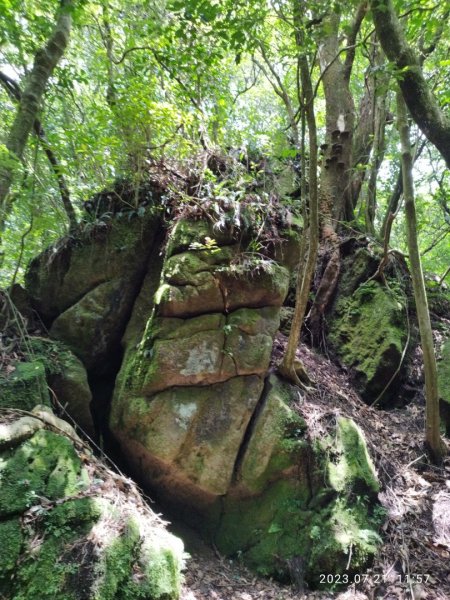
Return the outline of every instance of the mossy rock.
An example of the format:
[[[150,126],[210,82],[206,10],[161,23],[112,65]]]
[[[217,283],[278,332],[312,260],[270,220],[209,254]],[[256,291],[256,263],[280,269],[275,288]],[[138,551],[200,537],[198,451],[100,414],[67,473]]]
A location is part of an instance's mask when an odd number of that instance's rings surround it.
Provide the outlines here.
[[[141,276],[154,241],[158,238],[161,224],[159,218],[147,213],[142,219],[135,219],[130,222],[115,220],[104,230],[81,234],[78,238],[62,240],[57,246],[47,249],[30,263],[25,278],[26,288],[31,298],[32,304],[46,324],[48,325],[59,315],[79,301],[82,297],[101,284],[124,277],[130,282]]]
[[[21,519],[17,517],[6,520],[0,522],[0,590],[7,588],[9,584],[8,580],[12,577],[16,569],[18,560],[19,560],[23,543],[23,536]]]
[[[0,408],[15,408],[30,411],[36,404],[41,404],[50,406],[50,401],[46,377],[46,372],[44,363],[38,360],[30,362],[18,362],[14,364],[14,370],[8,376],[0,375]]]
[[[183,562],[183,546],[181,541],[167,532],[162,523],[139,499],[135,489],[129,497],[114,486],[114,475],[98,463],[86,448],[80,453],[69,438],[41,428],[24,442],[17,441],[0,455],[0,596],[13,600],[137,600],[141,598],[152,600],[175,600],[179,597]],[[88,477],[85,463],[89,463],[94,479]],[[2,426],[17,429],[14,422]]]
[[[55,500],[81,491],[87,487],[89,479],[85,470],[72,444],[67,438],[46,430],[40,430],[18,447],[3,451],[0,455],[0,472],[1,476],[0,497],[0,516],[4,517],[18,514],[40,502],[42,497],[48,500]]]
[[[407,322],[404,303],[401,295],[397,295],[394,291],[374,281],[362,284],[349,296],[339,295],[331,315],[327,320],[328,332],[327,338],[331,348],[341,363],[350,370],[357,388],[366,402],[373,402],[384,390],[390,384],[383,397],[384,402],[393,395],[395,388],[392,384],[399,368],[407,339]]]
[[[61,372],[49,377],[49,384],[56,396],[59,402],[78,426],[93,439],[95,436],[94,426],[90,407],[92,399],[92,394],[89,385],[86,370],[82,362],[71,352],[67,352],[64,357]]]
[[[447,318],[450,314],[450,288],[446,285],[441,285],[436,280],[426,278],[426,289],[429,308],[432,317],[442,317]]]
[[[178,254],[168,259],[165,264],[161,284],[155,296],[157,316],[186,318],[204,313],[221,312],[225,313],[241,308],[254,308],[270,306],[281,306],[287,293],[289,280],[289,270],[275,262],[258,257],[251,261],[239,262],[240,257],[245,259],[245,254],[239,253],[236,247],[207,251],[192,251]]]
[[[370,491],[376,494],[379,490],[379,485],[377,475],[372,461],[368,453],[367,446],[362,431],[352,420],[340,416],[337,421],[336,439],[333,445],[333,453],[338,456],[335,462],[331,461],[328,464],[328,478],[332,487],[338,492],[344,492],[351,489],[355,490],[360,485],[365,492]]]
[[[320,573],[344,574],[349,566],[351,572],[361,572],[373,556],[381,542],[378,531],[383,516],[381,508],[377,502],[378,480],[362,431],[352,420],[342,417],[338,419],[334,437],[319,439],[314,442],[310,440],[305,422],[292,406],[296,396],[295,388],[272,375],[266,385],[266,399],[258,414],[236,474],[236,478],[228,493],[220,500],[220,513],[210,510],[211,520],[210,528],[217,548],[225,554],[239,557],[253,569],[265,575],[295,581],[301,574],[312,587],[320,586]]]
[[[129,462],[137,467],[138,475],[147,483],[160,491],[164,488],[170,492],[170,486],[177,486],[179,481],[185,485],[186,499],[195,486],[197,494],[213,496],[226,493],[233,475],[233,468],[249,421],[261,394],[264,382],[257,376],[233,377],[226,382],[205,386],[174,387],[149,397],[118,394],[113,401],[110,422],[113,433],[120,442]]]
[[[214,239],[219,246],[232,245],[235,241],[231,232],[214,230],[212,224],[206,220],[197,220],[181,219],[175,225],[170,233],[166,253],[167,259],[190,249],[191,244],[205,244],[205,238]]]
[[[289,406],[291,398],[291,386],[274,375],[270,375],[265,385],[265,397],[259,411],[253,431],[243,456],[237,476],[238,486],[241,491],[251,495],[261,493],[269,484],[293,475],[303,482],[306,488],[308,476],[305,472],[308,462],[309,444],[305,441],[306,424],[302,418]]]
[[[440,400],[441,416],[444,425],[448,436],[450,433],[450,331],[449,333],[449,337],[445,338],[440,350],[440,355],[437,363],[438,377],[438,388]]]
[[[129,386],[139,395],[148,396],[174,386],[206,385],[221,382],[240,375],[265,375],[270,361],[273,339],[279,324],[279,310],[276,306],[260,309],[239,309],[227,315],[215,313],[184,319],[152,317],[145,332],[138,351],[134,355],[128,354],[123,368],[129,372]]]
[[[55,320],[50,330],[50,336],[65,343],[77,357],[81,360],[88,370],[95,368],[100,368],[102,363],[119,343],[125,327],[135,292],[134,288],[128,288],[125,280],[117,279],[100,284],[87,294],[83,298],[60,315]]]

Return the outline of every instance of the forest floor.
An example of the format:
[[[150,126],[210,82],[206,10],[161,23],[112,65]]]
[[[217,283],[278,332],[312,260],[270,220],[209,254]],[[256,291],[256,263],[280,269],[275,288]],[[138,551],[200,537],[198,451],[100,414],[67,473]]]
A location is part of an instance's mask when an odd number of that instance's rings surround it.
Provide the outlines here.
[[[442,466],[436,467],[429,463],[423,445],[425,409],[423,395],[419,393],[414,402],[404,407],[387,411],[369,407],[363,403],[350,384],[345,373],[327,359],[303,345],[299,355],[313,380],[318,382],[314,392],[299,397],[298,408],[313,435],[324,435],[339,415],[351,417],[360,425],[364,432],[379,475],[382,490],[378,498],[388,513],[381,532],[384,542],[370,568],[355,577],[355,582],[347,590],[338,592],[312,592],[298,593],[291,587],[281,585],[273,581],[256,577],[237,562],[220,556],[216,551],[203,543],[192,533],[180,532],[192,557],[187,562],[182,600],[382,600],[406,599],[421,600],[450,600],[450,456],[445,459]],[[282,354],[287,339],[279,333],[274,350],[274,359]]]

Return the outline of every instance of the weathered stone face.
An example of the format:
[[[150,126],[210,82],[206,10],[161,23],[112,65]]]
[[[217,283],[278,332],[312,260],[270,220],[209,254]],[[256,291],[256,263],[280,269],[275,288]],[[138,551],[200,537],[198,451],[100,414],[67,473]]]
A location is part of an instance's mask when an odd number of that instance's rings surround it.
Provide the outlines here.
[[[379,264],[364,247],[348,258],[338,286],[335,302],[327,318],[327,340],[331,349],[342,365],[350,371],[356,387],[363,399],[370,403],[374,401],[383,393],[379,400],[386,401],[391,397],[395,386],[391,386],[394,377],[402,376],[399,370],[406,365],[402,358],[408,338],[405,297],[395,287],[391,288],[369,278]]]
[[[154,476],[160,479],[161,484],[167,486],[160,474],[161,463],[164,467],[167,480],[188,480],[208,495],[220,495],[226,493],[230,484],[236,460],[247,426],[261,395],[263,382],[258,376],[248,377],[235,377],[223,383],[205,386],[172,388],[148,398],[132,398],[121,410],[114,405],[112,419],[115,431],[126,449],[128,440],[136,441],[141,449],[140,454],[145,454],[146,476],[150,479]],[[140,456],[129,455],[130,460],[138,464]]]
[[[138,450],[128,451],[131,462],[138,463],[134,454],[145,455],[146,472],[152,471],[162,486],[170,489],[170,481],[187,481],[201,493],[210,496],[225,494],[230,484],[235,464],[250,419],[259,401],[270,359],[273,339],[279,324],[279,308],[287,291],[288,271],[274,262],[257,260],[252,271],[248,267],[235,269],[241,251],[235,244],[204,250],[185,250],[190,239],[188,223],[178,223],[169,245],[153,313],[147,321],[138,348],[128,348],[119,376],[111,413],[111,427],[116,436],[128,450],[137,443]],[[199,224],[194,222],[192,231],[197,232]]]
[[[304,421],[293,407],[297,391],[268,372],[274,336],[279,326],[280,308],[288,290],[289,272],[283,265],[241,248],[227,231],[214,236],[210,223],[182,220],[174,227],[162,258],[156,246],[132,273],[125,262],[114,264],[114,272],[90,286],[71,287],[73,301],[54,307],[58,286],[52,283],[48,305],[52,307],[52,335],[67,342],[88,367],[92,379],[98,367],[111,358],[122,334],[123,359],[115,383],[109,419],[110,432],[141,483],[212,535],[219,550],[227,554],[240,553],[251,566],[265,574],[287,577],[289,561],[303,556],[307,577],[312,581],[321,568],[334,572],[345,570],[349,543],[353,549],[355,566],[360,567],[377,546],[376,523],[369,514],[378,483],[361,434],[351,423],[340,423],[336,435],[340,440],[333,464],[328,457],[328,447],[310,441]],[[356,511],[352,498],[355,488],[367,498]],[[369,531],[370,542],[365,543],[359,534],[362,529]],[[201,244],[207,236],[216,238],[214,245]]]

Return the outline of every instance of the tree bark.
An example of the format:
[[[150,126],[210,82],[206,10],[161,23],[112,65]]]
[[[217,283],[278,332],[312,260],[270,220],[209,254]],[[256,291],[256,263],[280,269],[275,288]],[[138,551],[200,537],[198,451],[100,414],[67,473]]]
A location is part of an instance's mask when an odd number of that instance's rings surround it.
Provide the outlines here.
[[[421,67],[420,61],[413,50],[407,42],[392,0],[371,0],[371,8],[377,35],[388,59],[395,64],[399,71],[399,84],[411,116],[428,139],[439,151],[450,169],[450,120],[443,112],[429,88]]]
[[[69,223],[69,232],[73,233],[77,229],[78,225],[75,212],[71,202],[69,189],[56,156],[50,145],[41,122],[39,119],[35,119],[33,126],[34,131],[40,142],[56,178],[60,192],[61,198]],[[17,102],[21,102],[22,93],[18,84],[2,72],[0,72],[0,82],[5,88],[12,99]]]
[[[296,361],[296,354],[307,305],[311,284],[315,269],[317,259],[319,236],[318,198],[317,165],[317,137],[316,122],[314,110],[314,95],[307,56],[303,52],[303,39],[300,16],[302,7],[300,2],[295,2],[294,11],[296,18],[296,42],[300,53],[299,62],[303,95],[303,109],[305,113],[308,131],[309,143],[309,239],[306,265],[300,263],[297,278],[295,308],[286,350],[280,368],[281,374],[294,383],[303,387],[311,382],[303,366]]]
[[[61,0],[61,5],[55,26],[52,33],[45,46],[37,51],[33,66],[24,89],[17,113],[7,138],[6,146],[9,156],[0,163],[0,236],[3,231],[6,220],[12,208],[12,201],[9,192],[18,162],[22,160],[27,141],[38,114],[43,96],[49,79],[68,45],[72,21],[71,13],[74,6],[75,0]]]
[[[321,174],[319,207],[321,218],[320,228],[321,238],[321,248],[326,266],[317,291],[310,315],[311,329],[314,337],[319,334],[322,316],[331,299],[338,281],[340,269],[340,244],[337,231],[340,221],[351,221],[353,216],[351,189],[352,143],[354,124],[354,106],[349,84],[352,63],[342,63],[339,57],[339,32],[340,16],[336,11],[324,18],[321,43],[319,49],[319,57],[321,69],[321,76],[325,95],[326,111],[326,133],[325,142],[322,146],[323,153]],[[361,22],[358,17],[355,27],[359,27]]]
[[[408,248],[416,309],[418,319],[420,336],[424,365],[426,406],[426,442],[430,450],[434,462],[441,463],[445,448],[440,437],[439,397],[438,392],[437,371],[432,330],[428,307],[425,284],[422,268],[417,237],[417,228],[414,193],[414,185],[412,173],[413,158],[410,140],[406,106],[400,89],[397,94],[398,127],[400,135],[402,157],[403,191],[405,208]]]

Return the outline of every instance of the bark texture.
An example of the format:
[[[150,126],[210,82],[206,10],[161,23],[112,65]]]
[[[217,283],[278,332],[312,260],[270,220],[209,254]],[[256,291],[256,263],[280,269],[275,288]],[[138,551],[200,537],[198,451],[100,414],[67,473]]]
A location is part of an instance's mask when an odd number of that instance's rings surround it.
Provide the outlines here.
[[[431,323],[417,237],[417,226],[414,195],[414,186],[412,173],[413,159],[410,141],[406,106],[400,90],[397,95],[398,125],[401,142],[403,182],[403,192],[405,205],[407,237],[411,271],[415,302],[419,326],[420,337],[423,354],[425,382],[426,410],[426,441],[435,462],[439,464],[442,460],[444,448],[440,436],[440,425],[437,371]]]
[[[296,287],[295,309],[285,355],[279,370],[284,376],[298,385],[302,385],[311,383],[302,365],[296,361],[296,354],[307,305],[312,280],[317,260],[319,237],[317,166],[317,135],[314,108],[314,96],[308,61],[305,54],[300,53],[299,62],[302,89],[303,93],[304,115],[306,119],[309,139],[309,201],[308,205],[309,211],[309,234],[306,264],[301,261],[299,265]],[[303,39],[300,25],[296,30],[296,41],[300,52],[303,44]],[[301,4],[298,2],[296,15],[297,23],[300,24]]]
[[[399,84],[408,108],[414,120],[431,143],[436,147],[450,168],[450,120],[443,112],[429,88],[421,67],[420,60],[407,42],[393,4],[392,0],[371,0],[371,8],[377,34],[384,51],[389,60],[394,63],[399,70]]]

